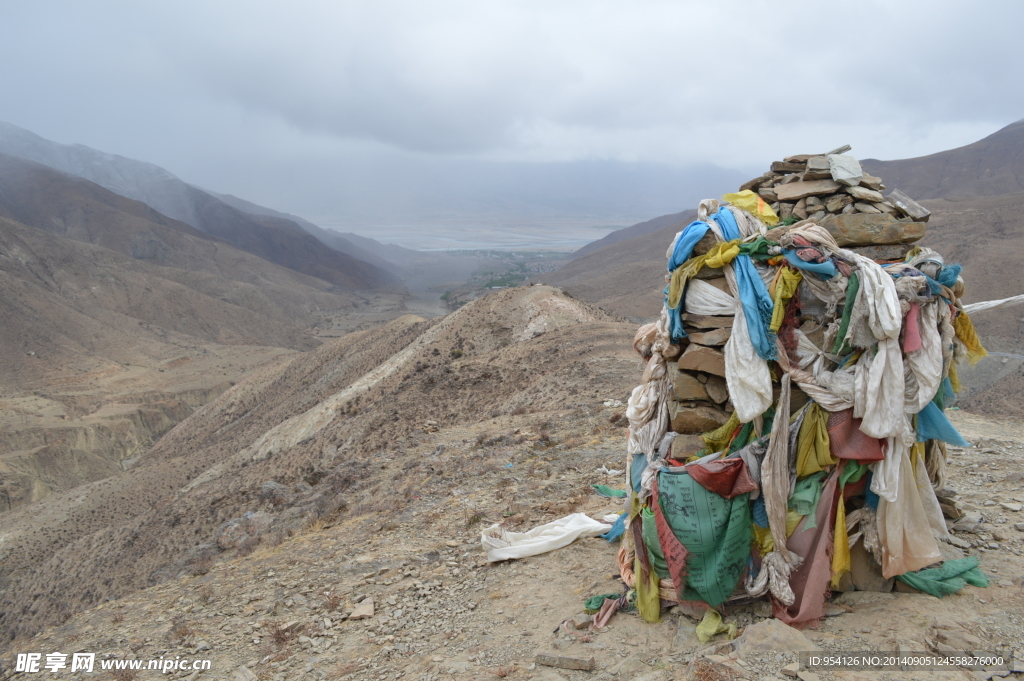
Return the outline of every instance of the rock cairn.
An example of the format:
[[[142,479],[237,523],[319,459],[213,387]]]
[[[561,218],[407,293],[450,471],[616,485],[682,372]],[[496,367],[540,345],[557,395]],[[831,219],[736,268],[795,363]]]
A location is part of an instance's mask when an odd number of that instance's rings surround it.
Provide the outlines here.
[[[930,212],[897,189],[884,196],[886,188],[881,179],[865,173],[858,160],[846,154],[851,147],[845,146],[824,154],[798,154],[772,163],[770,170],[740,186],[740,191],[748,190],[757,193],[779,218],[779,227],[767,231],[766,238],[775,241],[785,231],[784,227],[805,219],[826,228],[840,246],[880,262],[900,260],[924,237]],[[705,446],[700,434],[712,431],[726,423],[733,410],[726,385],[724,346],[731,333],[734,317],[682,314],[688,342],[677,363],[669,363],[668,370],[672,387],[669,414],[672,431],[689,437],[677,437],[673,443],[672,457],[683,460]],[[721,269],[703,268],[696,277],[728,294],[730,290]],[[716,245],[715,236],[709,232],[694,248],[694,255],[706,254]],[[806,403],[807,397],[795,387],[791,405],[794,412]],[[809,329],[812,340],[821,342],[815,333]]]

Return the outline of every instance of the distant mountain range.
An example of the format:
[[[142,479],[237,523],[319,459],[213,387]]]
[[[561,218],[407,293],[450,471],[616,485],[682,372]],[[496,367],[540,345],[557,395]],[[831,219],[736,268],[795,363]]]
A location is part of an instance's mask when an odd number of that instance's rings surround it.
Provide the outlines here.
[[[156,165],[98,151],[82,145],[66,145],[55,143],[16,126],[0,122],[0,153],[27,160],[91,181],[115,194],[142,202],[161,214],[187,224],[202,232],[222,239],[238,248],[294,270],[320,278],[340,286],[365,289],[400,285],[400,280],[388,262],[306,221],[233,197],[219,196],[188,184]]]
[[[863,160],[862,165],[868,172],[883,179],[890,189],[897,187],[916,200],[1006,195],[1024,192],[1024,118],[1003,128],[979,141],[966,146],[921,157],[893,161]]]

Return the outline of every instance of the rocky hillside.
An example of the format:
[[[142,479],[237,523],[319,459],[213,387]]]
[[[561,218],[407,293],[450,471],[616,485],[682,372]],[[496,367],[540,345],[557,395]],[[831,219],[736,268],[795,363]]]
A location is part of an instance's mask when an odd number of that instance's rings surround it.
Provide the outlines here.
[[[335,250],[341,243],[328,245],[283,214],[265,210],[255,214],[236,208],[210,193],[186,183],[159,166],[98,151],[82,145],[63,145],[47,140],[16,126],[0,122],[0,154],[11,157],[3,161],[3,175],[30,173],[29,183],[38,191],[51,191],[38,176],[38,172],[12,163],[12,159],[31,162],[94,183],[119,196],[143,203],[163,215],[230,243],[239,249],[305,274],[318,277],[340,286],[361,289],[398,285],[399,279],[387,267],[366,262],[343,250]]]
[[[18,652],[95,651],[99,660],[207,659],[210,672],[172,671],[175,678],[415,680],[656,681],[709,681],[801,678],[855,681],[879,678],[921,681],[1014,676],[1007,664],[1003,669],[887,672],[807,670],[797,663],[801,651],[846,654],[857,650],[992,651],[1020,670],[1024,655],[1024,520],[1023,513],[1024,429],[951,411],[956,426],[976,446],[952,449],[948,475],[972,530],[955,532],[957,546],[943,545],[949,556],[976,555],[992,583],[987,589],[970,586],[941,600],[921,593],[861,591],[837,594],[819,626],[801,632],[778,625],[765,603],[736,605],[724,615],[743,635],[733,643],[721,635],[705,646],[696,638],[695,621],[675,608],[654,625],[643,622],[634,612],[619,612],[603,630],[590,632],[582,602],[593,595],[622,592],[617,575],[616,544],[585,538],[554,552],[516,561],[486,563],[479,538],[481,528],[502,520],[515,529],[527,529],[574,511],[601,518],[621,503],[594,495],[591,484],[622,485],[601,468],[621,467],[625,450],[620,407],[587,399],[592,389],[613,398],[622,388],[597,376],[573,384],[566,355],[625,369],[634,382],[641,369],[616,350],[630,338],[608,322],[586,321],[526,341],[472,338],[477,347],[495,348],[448,364],[428,352],[417,361],[433,365],[407,380],[408,400],[389,394],[401,417],[412,402],[425,400],[424,381],[442,365],[459,375],[497,368],[519,398],[530,390],[510,373],[508,360],[567,389],[562,401],[538,399],[531,414],[501,404],[495,380],[482,380],[473,393],[486,402],[461,421],[444,417],[409,430],[369,457],[339,450],[335,472],[264,479],[270,462],[296,456],[296,465],[324,455],[309,452],[335,444],[315,439],[246,466],[244,481],[208,482],[210,505],[185,513],[184,498],[200,489],[170,496],[149,513],[154,522],[96,536],[95,542],[134,558],[149,548],[159,550],[165,561],[184,560],[190,553],[151,538],[154,527],[186,544],[187,528],[217,527],[191,535],[191,542],[207,542],[195,563],[180,571],[158,570],[149,586],[122,597],[41,617],[31,613],[49,592],[39,581],[18,581],[40,595],[21,599],[26,633],[49,621],[37,636],[5,641],[5,662]],[[286,373],[260,379],[324,394],[311,363],[296,359]],[[96,558],[87,558],[78,589],[94,597],[136,590],[115,587],[125,568],[115,566],[111,585],[90,575]],[[239,402],[229,393],[195,420],[229,421],[246,407],[224,415],[223,408]],[[522,307],[505,292],[491,297],[504,306]],[[79,553],[67,551],[63,559],[74,573]],[[518,328],[492,307],[492,321]],[[424,334],[440,327],[408,320]],[[53,593],[77,593],[61,579]],[[90,557],[93,544],[81,541],[77,550]],[[8,664],[0,679],[20,678]],[[361,477],[359,482],[336,477],[339,472]],[[435,398],[442,416],[450,403]],[[340,435],[332,423],[320,431]],[[485,312],[480,300],[466,307]],[[283,402],[303,393],[285,392]]]
[[[70,612],[186,574],[196,574],[225,551],[249,550],[264,537],[282,537],[313,518],[331,515],[343,507],[388,509],[396,517],[418,494],[418,486],[440,474],[451,484],[474,474],[471,455],[482,445],[549,440],[545,419],[595,407],[610,396],[624,399],[635,380],[636,361],[630,347],[635,328],[551,288],[537,286],[498,292],[445,317],[429,321],[409,315],[377,329],[350,334],[262,372],[237,385],[175,427],[126,472],[46,498],[5,516],[0,538],[0,629],[10,636],[26,635]],[[433,466],[413,451],[426,432],[475,424],[487,435],[478,441],[450,443],[451,468]],[[300,494],[277,492],[300,483],[310,486]]]
[[[863,160],[864,169],[874,175],[884,178],[889,187],[897,187],[916,200],[1006,195],[1024,193],[1024,119],[1007,126],[981,140],[966,146],[922,157],[890,161]]]

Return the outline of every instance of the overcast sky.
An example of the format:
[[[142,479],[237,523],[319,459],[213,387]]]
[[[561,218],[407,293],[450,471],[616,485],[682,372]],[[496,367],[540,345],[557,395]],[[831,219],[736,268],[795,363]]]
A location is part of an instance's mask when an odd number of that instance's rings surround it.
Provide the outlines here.
[[[819,152],[850,142],[856,156],[888,159],[918,156],[970,143],[1024,116],[1024,59],[1019,55],[1024,2],[870,1],[831,3],[816,1],[501,1],[203,2],[47,2],[0,3],[0,118],[62,143],[76,142],[162,165],[189,182],[259,200],[254,194],[288,181],[289,172],[304,165],[328,167],[377,159],[415,158],[422,168],[435,159],[550,161],[594,160],[643,161],[680,165],[708,162],[752,172],[789,153]],[[275,207],[295,210],[287,190],[282,189]]]

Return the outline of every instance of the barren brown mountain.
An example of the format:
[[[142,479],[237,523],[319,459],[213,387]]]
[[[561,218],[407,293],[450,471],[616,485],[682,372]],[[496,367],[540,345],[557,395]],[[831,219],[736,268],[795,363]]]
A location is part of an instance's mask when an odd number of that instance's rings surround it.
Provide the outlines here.
[[[415,479],[431,475],[430,467],[403,452],[421,430],[486,422],[497,417],[597,405],[609,395],[625,398],[637,366],[630,345],[634,327],[548,287],[537,286],[498,292],[432,322],[408,315],[378,329],[350,334],[258,374],[236,386],[180,423],[125,473],[55,494],[6,515],[0,540],[2,602],[0,606],[0,630],[10,637],[28,634],[65,613],[197,570],[211,557],[234,545],[217,534],[226,522],[249,512],[266,512],[258,535],[293,528],[311,514],[333,513],[341,506],[386,498],[394,514],[409,502]],[[272,482],[292,485],[305,480],[316,491],[292,505],[274,507]],[[405,471],[389,479],[371,474],[379,469],[397,470]]]
[[[870,159],[861,162],[866,171],[883,178],[889,188],[897,187],[916,200],[1004,195],[1024,192],[1024,119],[1007,126],[979,141],[966,146],[922,157],[890,161]]]
[[[238,210],[199,190],[189,187],[192,192],[191,201],[205,228],[202,232],[182,222],[166,217],[145,204],[114,193],[94,183],[21,158],[0,153],[0,214],[28,225],[71,238],[97,244],[135,257],[159,260],[178,253],[178,244],[161,243],[161,238],[176,232],[198,236],[204,234],[269,261],[338,286],[353,289],[366,289],[398,285],[398,278],[386,270],[331,249],[290,221],[269,216],[253,216]],[[153,233],[157,226],[164,228],[157,237]],[[186,264],[179,261],[170,264],[181,267]]]
[[[255,368],[284,355],[317,347],[321,330],[358,326],[360,320],[393,318],[401,312],[401,294],[370,290],[359,272],[334,272],[330,277],[364,290],[348,288],[277,265],[79,178],[26,161],[0,155],[0,395],[0,513],[84,483],[116,474],[136,461],[161,434]]]

